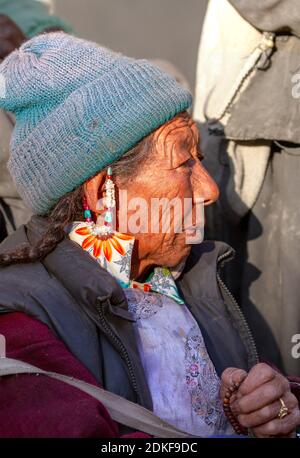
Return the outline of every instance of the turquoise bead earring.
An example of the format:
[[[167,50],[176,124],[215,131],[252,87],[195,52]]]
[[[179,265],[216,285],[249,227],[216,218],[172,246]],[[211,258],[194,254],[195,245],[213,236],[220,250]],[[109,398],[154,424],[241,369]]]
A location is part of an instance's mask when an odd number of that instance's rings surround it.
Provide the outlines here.
[[[93,222],[91,209],[90,208],[87,202],[87,200],[85,196],[84,195],[83,201],[84,217],[86,222],[91,223]]]
[[[115,201],[115,187],[114,183],[112,179],[112,167],[108,167],[104,188],[105,188],[105,192],[104,203],[105,207],[104,220],[104,225],[95,224],[93,222],[92,212],[88,204],[85,196],[84,195],[83,202],[84,218],[87,223],[93,223],[95,225],[96,229],[98,235],[106,235],[110,234],[114,232],[113,227],[113,212],[116,204]]]

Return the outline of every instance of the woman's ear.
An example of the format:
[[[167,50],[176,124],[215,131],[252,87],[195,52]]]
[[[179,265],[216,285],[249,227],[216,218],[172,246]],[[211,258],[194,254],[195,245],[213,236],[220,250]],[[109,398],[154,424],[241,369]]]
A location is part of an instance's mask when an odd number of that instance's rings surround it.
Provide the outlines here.
[[[84,183],[84,193],[88,204],[92,212],[97,213],[101,213],[101,211],[98,207],[98,201],[102,198],[104,189],[104,185],[106,177],[106,171],[102,171]]]

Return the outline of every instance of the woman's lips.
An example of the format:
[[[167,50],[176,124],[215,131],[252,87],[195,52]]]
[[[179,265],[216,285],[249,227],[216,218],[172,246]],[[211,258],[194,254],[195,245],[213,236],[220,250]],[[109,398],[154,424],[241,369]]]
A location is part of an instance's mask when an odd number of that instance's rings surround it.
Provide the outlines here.
[[[200,225],[202,226],[193,226],[188,228],[184,231],[186,235],[186,243],[189,244],[197,244],[202,242],[204,238],[204,225]]]

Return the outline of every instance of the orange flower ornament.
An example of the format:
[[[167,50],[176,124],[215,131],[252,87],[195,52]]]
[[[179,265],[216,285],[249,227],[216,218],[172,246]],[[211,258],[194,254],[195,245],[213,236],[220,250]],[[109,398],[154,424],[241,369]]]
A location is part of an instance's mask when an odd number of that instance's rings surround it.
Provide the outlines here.
[[[130,278],[131,260],[134,242],[134,237],[124,234],[118,232],[112,231],[110,227],[104,226],[98,226],[92,222],[75,222],[72,226],[69,236],[70,239],[79,245],[93,257],[102,267],[106,269],[115,277],[116,277],[123,287],[129,286]]]

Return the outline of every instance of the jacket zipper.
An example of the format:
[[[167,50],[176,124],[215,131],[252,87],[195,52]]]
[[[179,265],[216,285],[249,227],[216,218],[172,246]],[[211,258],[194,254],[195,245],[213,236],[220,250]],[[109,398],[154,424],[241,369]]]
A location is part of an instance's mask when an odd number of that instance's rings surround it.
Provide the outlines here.
[[[127,365],[132,385],[136,393],[139,394],[139,391],[136,379],[134,374],[134,370],[129,356],[127,351],[125,347],[121,341],[111,329],[104,315],[102,308],[102,304],[97,301],[96,307],[99,317],[100,323],[106,332],[114,342],[119,349]],[[258,362],[259,359],[255,342],[251,331],[242,311],[239,306],[236,300],[232,294],[218,274],[218,280],[230,298],[242,322],[247,333],[251,349],[254,359]],[[219,257],[217,260],[218,266],[220,263],[222,268],[224,261],[230,260],[233,257],[232,252],[228,251]]]
[[[135,375],[134,374],[134,370],[130,358],[126,349],[119,337],[112,331],[103,313],[102,304],[97,301],[96,307],[99,317],[100,323],[103,328],[119,349],[121,354],[127,365],[129,372],[131,382],[135,392],[139,395],[139,391],[138,386]]]
[[[235,298],[230,291],[223,281],[218,272],[217,278],[222,287],[226,292],[231,300],[242,323],[248,336],[250,346],[250,350],[256,363],[258,363],[259,359],[256,344],[249,326],[243,313]],[[222,268],[225,262],[230,260],[234,257],[233,251],[228,251],[222,255],[217,258],[217,264]]]

